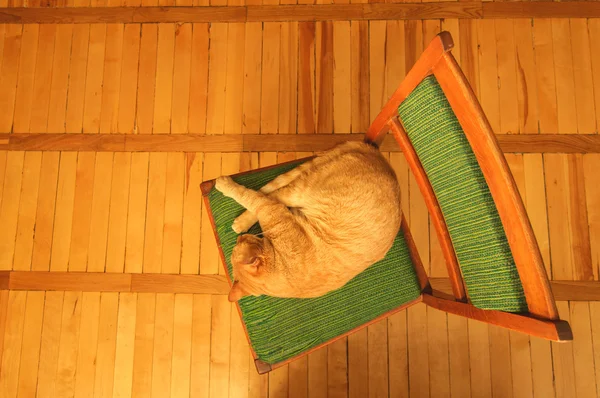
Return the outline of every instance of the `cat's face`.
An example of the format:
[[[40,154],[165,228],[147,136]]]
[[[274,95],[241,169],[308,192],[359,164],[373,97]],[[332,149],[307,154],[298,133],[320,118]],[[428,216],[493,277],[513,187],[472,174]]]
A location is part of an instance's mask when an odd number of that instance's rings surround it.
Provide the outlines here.
[[[266,264],[265,247],[265,240],[250,234],[240,235],[237,239],[237,243],[232,252],[231,260],[233,268],[234,282],[228,297],[231,302],[237,301],[243,297],[249,295],[260,295],[260,282],[264,273]]]

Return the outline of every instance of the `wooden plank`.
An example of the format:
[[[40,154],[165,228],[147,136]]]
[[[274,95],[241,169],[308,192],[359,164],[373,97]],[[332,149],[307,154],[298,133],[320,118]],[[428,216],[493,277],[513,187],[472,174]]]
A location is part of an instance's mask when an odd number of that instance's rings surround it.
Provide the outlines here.
[[[246,24],[245,41],[243,102],[242,109],[243,116],[242,121],[242,134],[258,134],[260,130],[261,112],[261,103],[260,99],[261,95],[262,79],[262,24],[258,22]]]
[[[514,397],[533,397],[532,366],[530,344],[530,337],[524,334],[512,331],[509,332],[510,342],[510,353],[512,372],[513,389],[512,393]]]
[[[328,346],[328,369],[327,373],[328,391],[328,397],[333,397],[346,398],[348,394],[347,353],[347,338],[343,338],[334,342]],[[387,323],[387,320],[382,321]]]
[[[352,117],[351,124],[351,130],[353,133],[366,132],[370,123],[369,110],[369,94],[370,90],[369,85],[369,43],[368,39],[369,35],[369,26],[367,22],[361,21],[351,21],[351,113]]]
[[[586,199],[591,253],[592,269],[595,281],[599,279],[600,263],[600,218],[598,214],[598,201],[600,198],[598,179],[597,169],[600,165],[600,156],[595,154],[584,156],[583,161]]]
[[[90,38],[90,24],[87,24],[73,26],[73,33],[69,72],[69,77],[67,97],[66,120],[65,128],[67,133],[79,133],[82,131],[83,121],[85,89],[88,55],[88,49]]]
[[[308,355],[308,396],[311,398],[323,398],[327,397],[328,390],[327,387],[328,382],[327,377],[327,355],[328,347],[322,347]]]
[[[333,73],[333,131],[336,133],[351,133],[351,121],[352,117],[351,112],[351,89],[352,85],[351,74],[351,30],[349,21],[337,21],[333,23],[333,54],[334,60],[333,64],[334,68]]]
[[[120,152],[206,152],[204,153],[279,151],[291,152],[300,151],[318,151],[327,150],[340,143],[347,141],[359,141],[364,139],[363,134],[348,134],[343,136],[328,134],[313,134],[309,135],[299,134],[289,136],[240,134],[223,136],[211,136],[191,134],[163,135],[97,134],[60,134],[37,133],[33,134],[0,134],[0,150],[23,151],[67,151]],[[495,136],[503,153],[600,153],[600,137],[596,134],[585,135],[549,134],[538,135],[534,134],[513,135],[499,134]],[[381,150],[388,152],[400,152],[400,147],[391,135],[384,138]]]
[[[57,34],[57,25],[40,25],[34,80],[31,111],[29,127],[29,131],[38,132],[45,132],[47,128],[49,115],[49,106],[52,77],[52,70],[55,47],[55,42]]]
[[[315,133],[316,126],[315,113],[315,54],[314,54],[316,27],[314,22],[301,22],[299,26],[298,85],[298,133],[303,134],[311,134]]]
[[[193,24],[177,24],[175,28],[175,38],[173,76],[173,87],[170,132],[175,134],[188,132],[189,107],[190,97],[190,85],[191,71]]]
[[[214,235],[208,214],[206,209],[203,205],[202,216],[200,250],[200,264],[199,266],[201,274],[217,274],[219,271],[219,263],[220,263],[218,251]],[[221,175],[221,154],[205,154],[204,162],[203,177],[204,181],[216,178]]]
[[[333,47],[333,24],[330,20],[316,23],[315,46],[315,97],[315,105],[316,133],[320,133],[329,134],[333,132],[333,72],[334,68]]]
[[[478,35],[478,22],[475,20],[459,20],[459,31],[460,51],[459,56],[461,68],[465,75],[476,96],[480,98],[478,45],[479,40]]]
[[[191,378],[190,385],[190,398],[209,397],[209,379],[210,363],[211,341],[211,334],[212,330],[211,325],[211,296],[207,295],[195,295],[193,299],[192,330],[192,340],[191,369],[190,374],[195,376]]]
[[[152,390],[153,349],[154,345],[156,294],[141,293],[137,295],[136,318],[134,348],[133,369],[131,397],[150,397]]]
[[[552,31],[554,55],[554,63],[556,79],[557,100],[558,128],[562,134],[572,134],[578,132],[577,125],[577,116],[573,66],[572,53],[572,47],[570,37],[569,19],[552,19]]]
[[[209,37],[208,24],[194,24],[193,29],[191,55],[191,68],[194,72],[190,78],[190,95],[189,106],[188,127],[189,133],[204,133],[206,125],[207,89],[208,79],[208,56],[207,58]]]
[[[289,369],[289,398],[308,398],[308,359],[306,356],[292,362],[288,365]],[[265,385],[268,381],[266,375],[258,375],[250,371],[250,381],[257,381],[257,383],[259,388]],[[251,391],[256,393],[249,396],[266,396],[266,390],[263,395],[261,391]],[[251,359],[251,364],[254,365],[252,357]]]
[[[386,41],[386,21],[373,21],[369,23],[369,85],[370,89],[369,102],[369,119],[372,120],[376,118],[388,98],[385,94],[385,85]]]
[[[135,126],[138,75],[140,51],[141,27],[139,24],[125,24],[123,32],[123,39],[122,46],[123,50],[121,63],[122,67],[120,74],[121,75],[118,104],[118,112],[117,131],[123,133],[133,133]]]
[[[133,153],[131,156],[131,170],[126,237],[125,256],[125,272],[142,272],[143,257],[144,249],[144,236],[146,213],[149,165],[149,153]]]
[[[471,374],[471,392],[472,396],[492,396],[491,368],[490,367],[490,353],[488,325],[481,322],[469,319],[468,321],[469,341],[469,355]]]
[[[225,278],[221,276],[211,275],[162,275],[132,274],[131,290],[135,292],[162,292],[167,293],[171,292],[182,293],[226,294],[229,290],[228,284]]]
[[[255,373],[254,369],[249,368],[250,360],[251,359],[249,346],[242,322],[238,312],[232,309],[231,314],[231,332],[230,355],[230,373],[229,377],[230,391],[230,396],[238,397],[242,398],[249,397],[249,378],[250,372]]]
[[[404,50],[406,42],[405,35],[405,29],[404,22],[400,21],[387,21],[386,26],[386,47],[385,78],[384,101],[388,101],[404,78],[406,73],[405,67],[406,65]]]
[[[79,340],[79,347],[75,377],[75,396],[93,396],[94,392],[94,386],[97,364],[98,332],[100,320],[100,293],[91,293],[82,294],[82,307],[81,324]]]
[[[570,30],[572,53],[575,94],[577,117],[578,133],[582,134],[597,133],[596,118],[596,112],[594,104],[594,88],[592,70],[591,57],[590,38],[588,34],[588,28],[587,19],[570,19]]]
[[[0,230],[0,269],[5,270],[12,270],[17,228],[19,204],[21,197],[22,176],[24,163],[24,152],[8,152],[6,160],[6,167],[2,200],[0,208],[0,223],[2,227]]]
[[[3,94],[0,98],[0,109],[4,109],[0,114],[0,132],[5,133],[11,132],[15,105],[15,99],[17,87],[17,81],[19,66],[18,59],[20,58],[23,29],[22,25],[14,24],[8,24],[5,29],[2,64],[0,70],[0,90]]]
[[[95,169],[95,160],[96,154],[92,152],[82,152],[78,154],[77,163],[75,187],[74,200],[72,212],[72,217],[73,221],[71,229],[71,239],[68,270],[78,272],[85,271],[87,266],[89,242],[92,204]]]
[[[38,396],[56,396],[56,373],[58,361],[59,346],[62,317],[61,317],[63,306],[64,296],[64,292],[47,292],[45,297],[41,344],[39,356],[39,364],[37,382],[37,392]]]
[[[100,315],[98,335],[98,344],[96,356],[96,370],[94,388],[94,397],[112,397],[113,392],[117,328],[117,323],[119,296],[117,293],[105,293],[101,293],[100,306]]]
[[[109,222],[109,211],[111,191],[111,183],[113,167],[113,153],[98,153],[96,157],[95,172],[90,224],[90,234],[88,252],[88,259],[87,272],[102,272],[106,270],[106,259],[107,241]]]
[[[600,363],[600,348],[597,343],[600,341],[600,318],[599,316],[600,304],[596,302],[591,302],[593,303],[589,303],[590,309],[590,319],[592,332],[592,336],[594,349],[594,363]],[[600,390],[600,368],[595,365],[595,375],[597,391],[597,397]]]
[[[480,77],[479,82],[479,100],[493,131],[497,134],[502,133],[500,126],[500,115],[497,76],[497,54],[495,28],[495,24],[491,21],[477,21],[478,32],[479,64],[479,73]]]
[[[33,91],[39,32],[39,24],[29,24],[23,26],[23,31],[21,49],[19,63],[19,71],[18,75],[12,131],[17,133],[21,133],[29,131]]]
[[[432,308],[427,308],[427,339],[429,348],[430,392],[431,396],[436,397],[451,397],[450,371],[451,372],[449,357],[449,339],[448,322],[446,313],[440,311]]]
[[[18,270],[30,270],[31,266],[33,245],[33,237],[35,226],[36,213],[41,170],[42,152],[29,152],[25,154],[22,174],[21,195],[18,211],[18,218],[15,247],[13,262],[13,269]]]
[[[272,77],[278,75],[280,66],[280,36],[281,24],[277,22],[269,22],[263,25],[262,67],[263,72],[262,76],[261,95],[261,119],[260,132],[263,134],[275,134],[278,132],[279,94],[279,80]]]
[[[209,73],[207,107],[207,113],[206,130],[207,134],[223,134],[225,113],[225,100],[226,74],[221,73],[222,68],[227,65],[227,47],[228,25],[221,23],[216,23],[210,25],[209,68]]]
[[[48,271],[50,268],[50,260],[55,208],[57,196],[57,190],[60,154],[57,152],[43,152],[37,205],[33,241],[31,270],[36,271]]]
[[[106,272],[124,272],[127,219],[130,180],[131,154],[127,153],[115,153],[112,166],[112,176],[110,192],[110,212],[108,216],[108,230],[106,248]]]
[[[588,22],[588,26],[590,41],[590,51],[592,67],[592,75],[597,77],[600,72],[600,53],[596,51],[593,51],[593,47],[591,45],[594,39],[600,35],[600,20],[596,19],[589,19]],[[596,119],[596,123],[597,129],[600,129],[600,79],[594,78],[593,81],[593,87],[595,102]]]
[[[535,59],[533,39],[533,29],[531,21],[524,19],[516,19],[513,21],[516,50],[517,84],[517,91],[519,118],[519,131],[523,134],[533,134],[538,133],[538,110],[536,77],[538,70],[535,63]]]
[[[553,376],[553,370],[551,344],[549,341],[534,337],[530,337],[531,355],[531,361],[532,381],[534,397],[539,398],[551,396],[555,396]]]
[[[299,25],[295,22],[285,22],[281,24],[280,35],[280,42],[281,46],[280,50],[279,71],[280,78],[279,87],[279,111],[278,130],[279,134],[295,134],[297,130],[297,90],[298,68],[298,61]]]
[[[198,274],[199,266],[202,210],[198,203],[202,203],[202,195],[200,189],[200,183],[202,182],[203,154],[199,153],[185,153],[185,175],[184,198],[183,211],[182,240],[181,274]]]
[[[83,114],[83,133],[98,133],[100,126],[104,70],[104,61],[106,50],[106,24],[91,24],[89,31],[89,44],[87,58],[87,71],[85,75],[85,88]]]
[[[120,81],[122,72],[125,68],[122,64],[124,52],[124,24],[106,24],[106,51],[104,59],[104,75],[103,79],[101,113],[99,131],[102,133],[114,133],[119,132],[119,99],[121,86],[128,87]],[[131,43],[127,43],[127,50],[131,50]],[[128,74],[125,78],[132,78]],[[131,37],[126,37],[132,42]],[[126,61],[130,61],[129,57]],[[125,66],[130,68],[130,65]]]
[[[571,302],[569,306],[570,308],[570,323],[573,330],[573,334],[577,336],[572,342],[575,371],[575,384],[577,396],[588,396],[593,397],[596,393],[596,383],[594,371],[594,359],[589,302]]]
[[[75,387],[75,377],[77,361],[82,301],[82,292],[65,292],[62,310],[62,317],[56,376],[56,396],[73,396]]]
[[[10,274],[9,288],[12,290],[45,290],[50,291],[54,290],[79,291],[129,291],[131,284],[131,275],[126,274],[69,272],[52,272],[40,271],[36,272],[16,271]]]
[[[1,366],[0,371],[0,387],[4,394],[9,397],[16,397],[18,390],[18,384],[23,337],[25,317],[27,292],[10,292],[9,296],[5,330],[3,337],[3,349]]]
[[[210,352],[210,370],[209,393],[209,397],[219,397],[228,395],[229,391],[229,382],[230,338],[231,306],[226,296],[213,296],[211,305],[212,309]]]
[[[119,305],[117,322],[116,343],[113,396],[116,398],[127,397],[131,395],[132,389],[132,382],[134,355],[135,334],[136,320],[137,315],[136,310],[137,294],[133,293],[121,293],[119,297]]]
[[[173,343],[172,361],[171,370],[171,386],[170,397],[189,397],[191,375],[190,371],[191,365],[193,308],[193,296],[190,294],[181,294],[175,296],[174,308]]]
[[[162,267],[161,273],[180,273],[181,248],[182,236],[182,225],[184,190],[184,181],[185,161],[183,153],[167,153],[167,159],[165,205],[163,233]]]
[[[67,98],[69,83],[68,85],[69,78],[72,41],[73,37],[73,25],[66,24],[57,26],[54,54],[52,65],[52,70],[50,96],[48,114],[47,131],[52,132],[65,132],[66,126],[65,120],[66,116]]]
[[[471,396],[469,347],[468,324],[467,319],[453,314],[447,314],[448,330],[448,343],[449,351],[448,351],[450,371],[450,395],[453,397]]]
[[[174,51],[175,45],[175,25],[171,23],[158,24],[157,61],[154,97],[154,107],[153,134],[166,134],[170,133],[171,127],[171,112],[172,106],[173,84]]]
[[[541,7],[541,3],[524,2],[484,2],[482,6],[483,17],[496,19],[503,18],[556,18],[580,18],[593,17],[600,12],[597,5],[591,2],[570,2],[561,4],[550,2]]]
[[[539,131],[543,134],[552,133],[558,131],[557,92],[554,65],[554,54],[552,21],[549,19],[539,19],[534,22],[533,30],[535,55],[537,96],[538,100],[539,118]]]
[[[240,134],[242,130],[242,115],[244,79],[245,37],[246,25],[239,23],[235,23],[228,26],[227,47],[227,73],[225,85],[225,106],[224,133],[229,134]]]
[[[138,133],[145,134],[149,134],[153,131],[155,88],[157,64],[158,32],[158,25],[142,25],[141,30],[139,57],[138,88],[137,112],[135,125]]]
[[[171,365],[173,354],[173,323],[175,299],[175,295],[158,293],[156,296],[156,312],[161,316],[157,316],[154,325],[154,352],[152,362],[152,397],[164,397],[169,396],[171,389]]]
[[[144,257],[143,273],[160,273],[162,261],[163,237],[164,214],[165,204],[166,177],[167,161],[168,157],[167,153],[151,153],[149,163],[148,186],[148,194],[146,214],[146,223],[144,245]]]
[[[518,101],[514,100],[517,96],[517,69],[514,28],[512,20],[495,20],[497,55],[498,79],[498,93],[499,103],[503,105],[500,114],[500,128],[499,133],[519,134],[519,114]]]
[[[513,384],[511,368],[511,352],[509,335],[509,331],[494,325],[489,325],[489,344],[491,371],[492,394],[498,396],[510,396],[513,391]],[[518,386],[519,389],[525,386]]]
[[[388,328],[388,355],[389,377],[389,397],[400,397],[409,395],[409,380],[408,357],[407,324],[407,311],[401,311],[387,318]]]
[[[552,357],[554,373],[554,383],[557,397],[576,396],[575,369],[573,351],[573,344],[561,344],[552,342]],[[557,307],[559,312],[560,318],[570,323],[570,315],[569,304],[566,302],[557,302]]]
[[[269,397],[279,398],[288,396],[288,391],[289,375],[288,366],[287,364],[273,370],[268,374],[269,382]]]
[[[546,200],[546,193],[544,177],[544,168],[543,159],[541,154],[524,154],[523,161],[525,185],[526,194],[523,198],[525,205],[544,263],[547,275],[551,277],[550,249],[548,231],[548,222]]]
[[[388,386],[389,382],[388,347],[388,335],[387,320],[382,320],[367,327],[368,339],[368,360],[369,396],[389,396]]]
[[[410,395],[415,397],[430,396],[429,361],[429,356],[424,354],[427,350],[428,343],[426,309],[425,305],[418,304],[407,309],[408,341],[409,381],[410,391]]]

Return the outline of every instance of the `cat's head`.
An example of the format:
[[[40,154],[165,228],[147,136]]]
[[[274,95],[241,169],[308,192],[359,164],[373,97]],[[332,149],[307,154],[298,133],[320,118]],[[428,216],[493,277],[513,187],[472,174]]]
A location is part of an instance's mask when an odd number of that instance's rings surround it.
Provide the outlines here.
[[[250,234],[240,235],[237,239],[237,243],[232,252],[231,260],[233,268],[234,282],[228,296],[229,301],[234,302],[245,296],[262,294],[260,290],[261,282],[264,278],[268,261],[267,246],[270,244],[266,238],[260,238]]]

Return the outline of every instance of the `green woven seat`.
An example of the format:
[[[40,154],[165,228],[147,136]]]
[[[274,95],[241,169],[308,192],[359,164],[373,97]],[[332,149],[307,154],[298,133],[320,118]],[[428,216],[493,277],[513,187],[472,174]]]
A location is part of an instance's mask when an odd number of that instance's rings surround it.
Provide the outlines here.
[[[402,231],[397,237],[392,248],[388,253],[385,259],[373,265],[353,279],[344,287],[319,298],[311,299],[283,299],[266,296],[242,298],[239,302],[243,318],[252,347],[260,360],[272,364],[284,361],[345,333],[383,314],[420,297],[420,288]],[[243,212],[242,207],[213,188],[208,197],[217,232],[230,275],[231,271],[230,257],[238,235],[230,228],[234,219]],[[258,189],[278,175],[301,163],[300,162],[259,171],[233,178],[236,182],[253,189]],[[260,233],[259,225],[255,225],[249,233]]]
[[[469,143],[435,76],[426,77],[399,107],[399,116],[428,177],[443,213],[461,269],[468,294],[473,304],[478,308],[517,312],[527,312],[527,306],[521,283],[501,221],[487,184]]]

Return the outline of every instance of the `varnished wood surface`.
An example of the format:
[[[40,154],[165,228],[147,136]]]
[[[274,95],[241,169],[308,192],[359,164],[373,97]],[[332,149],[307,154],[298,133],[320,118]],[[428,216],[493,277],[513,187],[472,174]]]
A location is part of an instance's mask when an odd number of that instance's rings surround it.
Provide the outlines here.
[[[0,269],[21,272],[70,272],[145,274],[144,292],[16,291],[0,290],[0,391],[10,397],[112,396],[117,397],[354,397],[395,396],[430,397],[591,397],[598,396],[600,308],[595,301],[559,301],[560,317],[570,321],[576,339],[560,346],[462,318],[419,304],[261,377],[255,373],[238,315],[222,294],[180,292],[185,274],[224,278],[201,201],[200,181],[311,155],[352,134],[362,134],[434,35],[443,29],[453,32],[456,55],[498,136],[525,204],[550,277],[570,287],[566,297],[551,283],[559,299],[596,299],[600,250],[597,125],[600,115],[599,57],[592,45],[600,36],[599,19],[559,18],[455,19],[290,22],[122,24],[0,24],[0,133],[80,133],[70,150],[0,150]],[[402,206],[425,269],[432,278],[446,278],[443,256],[418,187],[398,147],[386,144],[383,152],[397,172],[402,188]],[[122,6],[139,7],[142,1],[0,0],[0,7]],[[160,5],[228,7],[246,4],[237,0],[163,0]],[[100,141],[132,136],[127,153],[121,140],[115,149],[85,141],[98,132]],[[248,5],[278,5],[289,1],[248,1]],[[171,133],[164,141],[154,141],[154,134]],[[178,133],[190,133],[191,140],[179,141]],[[159,7],[158,1],[144,1],[144,5]]]
[[[600,5],[594,2],[577,1],[567,2],[547,2],[543,3],[526,1],[508,2],[487,2],[473,1],[457,2],[448,2],[344,4],[296,5],[252,5],[188,7],[184,6],[140,7],[60,7],[56,8],[16,7],[7,8],[0,12],[0,23],[73,23],[77,24],[96,23],[170,23],[231,22],[262,22],[368,20],[413,20],[447,18],[474,19],[513,18],[600,18]]]
[[[300,135],[206,135],[184,134],[129,135],[121,134],[86,134],[20,133],[18,134],[0,134],[0,150],[19,151],[81,151],[104,152],[203,152],[207,153],[242,152],[259,152],[280,151],[285,152],[308,151],[322,151],[327,150],[340,143],[350,140],[363,141],[364,134],[322,134]],[[600,135],[530,134],[513,135],[496,134],[502,152],[510,153],[600,153]],[[400,147],[390,134],[385,137],[381,145],[382,150],[388,152],[401,152]]]
[[[131,274],[123,273],[65,272],[24,271],[0,271],[0,290],[55,291],[110,292],[197,294],[227,295],[230,288],[224,275]],[[600,281],[561,281],[555,280],[550,283],[557,301],[600,301]],[[437,291],[451,296],[452,290],[449,278],[438,277],[429,279],[432,288]]]

